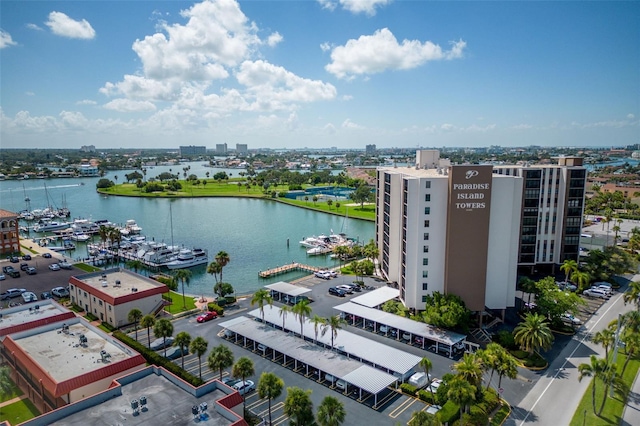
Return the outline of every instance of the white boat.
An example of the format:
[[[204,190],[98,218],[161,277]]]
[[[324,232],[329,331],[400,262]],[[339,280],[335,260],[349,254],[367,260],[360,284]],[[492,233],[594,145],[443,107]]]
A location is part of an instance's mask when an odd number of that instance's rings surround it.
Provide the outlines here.
[[[208,254],[205,250],[196,248],[192,250],[190,249],[181,249],[178,255],[164,265],[169,269],[179,269],[188,268],[209,263],[208,262]]]
[[[302,240],[299,243],[301,246],[309,248],[313,248],[325,243],[323,241],[316,237],[307,237]]]
[[[91,237],[87,234],[81,231],[75,231],[71,236],[70,238],[75,241],[80,242],[84,242],[88,241]]]
[[[307,254],[310,255],[323,255],[332,252],[332,248],[325,246],[318,246],[307,250]]]
[[[71,226],[76,232],[81,232],[85,234],[95,234],[99,232],[99,226],[95,223],[87,219],[75,219]]]
[[[128,231],[126,235],[135,234],[133,235],[138,234],[142,231],[141,227],[137,225],[136,221],[132,219],[130,219],[126,221],[126,223],[124,229]]]
[[[64,229],[69,227],[71,224],[68,222],[46,221],[42,221],[33,227],[34,232],[45,232]]]
[[[74,250],[75,250],[76,246],[71,241],[65,240],[62,246],[53,246],[47,245],[46,247],[50,250],[57,252],[63,251]]]

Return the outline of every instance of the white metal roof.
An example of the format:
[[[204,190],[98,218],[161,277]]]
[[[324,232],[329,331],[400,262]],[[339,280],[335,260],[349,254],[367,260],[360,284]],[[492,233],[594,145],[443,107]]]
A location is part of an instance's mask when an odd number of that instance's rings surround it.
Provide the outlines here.
[[[276,283],[264,286],[270,290],[274,290],[283,294],[292,296],[296,296],[310,292],[312,291],[307,288],[291,284],[286,282],[281,281]]]
[[[337,310],[373,321],[379,324],[384,324],[402,331],[410,333],[415,336],[419,336],[436,342],[451,345],[465,340],[466,336],[461,334],[449,331],[421,322],[389,313],[350,302],[333,307]]]
[[[397,381],[396,377],[330,350],[308,341],[304,341],[300,338],[245,316],[241,316],[219,324],[226,329],[257,342],[306,364],[312,369],[318,369],[337,378],[342,379],[355,386],[373,394],[377,394]]]
[[[373,308],[383,304],[388,301],[399,297],[399,290],[388,286],[385,286],[351,299],[351,303],[352,302],[365,306]]]
[[[334,347],[350,355],[367,361],[378,366],[401,375],[405,375],[414,369],[416,365],[420,362],[421,358],[362,336],[340,329],[334,339]],[[280,308],[276,306],[264,306],[264,318],[266,322],[282,326],[283,320],[279,313]],[[299,334],[301,330],[300,321],[290,312],[285,319],[285,329]],[[316,339],[315,325],[306,318],[303,324],[303,334],[310,339]],[[331,332],[327,331],[323,337],[319,329],[317,339],[327,346],[331,346]],[[257,318],[262,318],[260,310],[256,309],[247,314]]]

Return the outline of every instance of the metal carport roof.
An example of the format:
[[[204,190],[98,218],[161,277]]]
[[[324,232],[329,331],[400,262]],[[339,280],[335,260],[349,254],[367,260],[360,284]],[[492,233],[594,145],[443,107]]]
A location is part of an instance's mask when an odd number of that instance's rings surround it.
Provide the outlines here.
[[[466,336],[461,334],[449,331],[427,324],[376,309],[371,308],[350,302],[333,307],[337,310],[386,325],[410,333],[415,336],[419,336],[436,342],[451,345],[465,340]]]
[[[299,286],[294,285],[286,282],[281,281],[276,283],[264,286],[270,290],[273,290],[286,295],[294,296],[298,296],[312,291],[310,289]]]
[[[365,306],[372,308],[379,306],[388,301],[399,297],[399,290],[388,286],[384,286],[377,289],[351,299],[351,303],[352,302]]]
[[[246,316],[242,316],[219,324],[223,328],[262,344],[274,350],[308,365],[314,369],[318,369],[373,394],[377,394],[397,381],[396,377],[357,361],[308,341],[304,341],[299,338]]]

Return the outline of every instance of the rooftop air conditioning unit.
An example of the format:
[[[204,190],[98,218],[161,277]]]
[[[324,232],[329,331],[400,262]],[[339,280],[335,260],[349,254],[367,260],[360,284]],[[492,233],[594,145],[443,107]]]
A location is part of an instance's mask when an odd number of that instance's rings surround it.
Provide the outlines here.
[[[137,292],[138,290],[138,289],[134,287],[135,288],[130,289],[133,291],[131,292]]]
[[[101,283],[102,287],[106,287],[108,286],[108,282],[105,280],[101,281]]]
[[[121,285],[121,281],[120,280],[116,280],[115,282],[115,286],[118,287]]]

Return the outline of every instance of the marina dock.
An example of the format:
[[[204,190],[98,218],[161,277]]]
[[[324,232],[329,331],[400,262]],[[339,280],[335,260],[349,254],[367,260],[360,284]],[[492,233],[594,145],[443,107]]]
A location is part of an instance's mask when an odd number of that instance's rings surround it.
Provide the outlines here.
[[[300,270],[312,273],[320,270],[323,268],[303,264],[295,262],[293,263],[259,272],[259,278],[267,278],[278,275],[294,271],[300,271]]]

